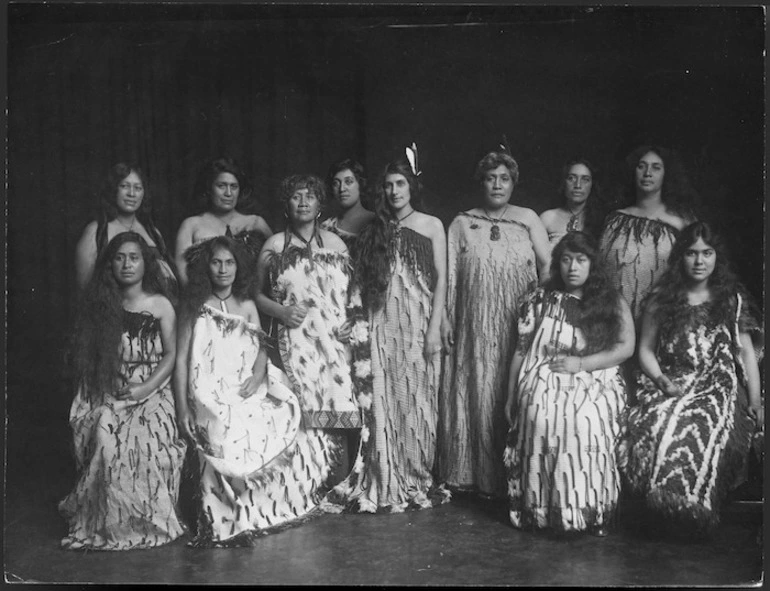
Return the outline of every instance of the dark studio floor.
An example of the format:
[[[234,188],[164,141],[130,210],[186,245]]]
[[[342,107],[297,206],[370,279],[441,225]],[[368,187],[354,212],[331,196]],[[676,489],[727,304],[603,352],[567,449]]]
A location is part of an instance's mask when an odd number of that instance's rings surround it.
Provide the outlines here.
[[[641,512],[627,505],[617,531],[605,539],[580,535],[561,538],[519,531],[509,525],[504,506],[469,498],[456,498],[449,504],[432,510],[392,515],[326,515],[300,527],[260,539],[255,548],[199,550],[186,547],[187,537],[159,549],[111,553],[62,551],[58,543],[66,530],[54,506],[74,482],[74,472],[66,444],[67,432],[25,424],[8,417],[4,565],[6,582],[34,582],[218,584],[416,585],[653,586],[756,586],[762,577],[761,504],[735,501],[727,510],[715,537],[707,542],[688,542],[661,539],[639,530]],[[762,494],[759,484],[748,496]],[[60,445],[42,443],[57,440]]]

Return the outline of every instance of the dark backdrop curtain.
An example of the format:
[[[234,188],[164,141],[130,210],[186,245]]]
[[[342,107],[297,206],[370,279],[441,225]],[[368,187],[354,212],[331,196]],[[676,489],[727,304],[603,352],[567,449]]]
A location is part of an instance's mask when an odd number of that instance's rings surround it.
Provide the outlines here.
[[[72,395],[63,360],[74,303],[73,248],[85,224],[94,217],[95,193],[109,165],[135,157],[146,167],[158,226],[170,247],[181,219],[192,213],[191,188],[200,163],[225,152],[241,160],[254,179],[260,210],[275,230],[282,224],[275,189],[283,176],[296,172],[324,173],[332,160],[351,154],[366,163],[371,178],[408,143],[418,142],[429,208],[447,224],[457,211],[473,206],[476,195],[472,179],[475,163],[507,134],[522,171],[513,199],[540,212],[556,204],[559,169],[568,158],[583,154],[603,168],[605,194],[617,196],[622,182],[617,164],[638,143],[653,142],[679,149],[697,189],[725,227],[741,277],[759,298],[763,287],[764,16],[761,8],[698,8],[346,7],[15,5],[9,8],[8,279],[8,411],[11,418],[38,416],[66,429],[66,414]]]

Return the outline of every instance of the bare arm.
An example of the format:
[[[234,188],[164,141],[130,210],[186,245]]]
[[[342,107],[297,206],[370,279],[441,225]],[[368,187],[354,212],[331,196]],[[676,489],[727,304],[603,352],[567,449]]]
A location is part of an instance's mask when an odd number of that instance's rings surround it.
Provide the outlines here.
[[[187,280],[185,252],[193,244],[193,235],[195,224],[193,218],[188,218],[182,222],[176,237],[175,250],[175,255],[174,260],[178,271],[180,283],[183,286],[187,284]]]
[[[443,312],[441,327],[441,333],[442,345],[445,352],[448,352],[454,344],[454,308],[457,296],[456,293],[457,288],[456,279],[457,257],[457,243],[459,239],[459,223],[456,217],[450,226],[448,233],[447,246],[447,281],[446,300]]]
[[[269,288],[268,282],[269,276],[268,270],[270,258],[274,253],[274,246],[276,242],[275,235],[266,241],[259,256],[257,265],[256,278],[257,291],[256,296],[256,304],[259,311],[278,320],[290,328],[298,328],[307,314],[306,309],[297,305],[285,306],[271,299],[266,293]]]
[[[550,266],[551,248],[546,229],[541,220],[534,211],[528,209],[527,220],[527,225],[529,229],[530,238],[536,258],[539,281],[541,285],[549,278],[550,272]]]
[[[740,332],[739,337],[742,347],[740,353],[746,373],[749,408],[749,414],[762,426],[764,418],[761,409],[760,386],[760,377],[757,363],[751,338],[748,333]]]
[[[255,228],[263,234],[267,238],[273,235],[273,233],[271,229],[265,220],[261,216],[256,216]]]
[[[189,409],[187,400],[188,394],[189,362],[190,348],[192,333],[192,325],[188,322],[179,327],[176,352],[176,360],[173,378],[173,384],[175,396],[175,406],[178,428],[183,435],[192,438],[193,431],[192,418]]]
[[[681,390],[661,370],[656,354],[659,330],[659,323],[655,316],[657,309],[656,303],[653,299],[645,310],[642,318],[642,322],[638,356],[641,369],[665,393],[670,396],[678,396],[682,394]]]
[[[508,385],[508,393],[505,408],[506,418],[509,424],[513,425],[515,419],[513,416],[513,409],[517,394],[518,388],[518,377],[524,358],[524,353],[517,347],[512,358],[509,372]]]
[[[156,300],[153,304],[153,314],[160,319],[161,339],[164,354],[155,369],[145,381],[139,384],[128,384],[118,393],[118,397],[123,399],[130,398],[140,401],[150,396],[170,377],[174,367],[176,352],[176,317],[172,304],[164,297],[155,295]]]
[[[430,227],[430,236],[433,248],[433,257],[437,278],[432,299],[432,307],[426,335],[424,354],[427,360],[441,351],[441,323],[445,316],[446,285],[447,285],[446,237],[442,222],[437,218],[429,219]]]
[[[97,222],[93,221],[86,226],[76,246],[75,264],[77,285],[80,290],[84,288],[92,276],[97,256],[96,238]]]
[[[552,371],[571,373],[576,373],[580,371],[595,371],[618,366],[632,356],[634,352],[636,337],[633,318],[628,305],[623,297],[618,295],[618,312],[620,316],[620,328],[618,342],[611,347],[593,354],[581,357],[571,356],[559,356],[548,364]]]

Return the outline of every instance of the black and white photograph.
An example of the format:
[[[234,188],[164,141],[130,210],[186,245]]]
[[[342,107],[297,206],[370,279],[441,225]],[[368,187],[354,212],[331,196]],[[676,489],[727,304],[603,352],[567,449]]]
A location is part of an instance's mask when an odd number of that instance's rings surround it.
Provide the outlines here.
[[[19,584],[653,587],[761,587],[764,576],[764,313],[766,208],[766,7],[759,5],[389,3],[41,2],[12,0],[1,6],[7,43],[5,77],[5,342],[4,583]]]

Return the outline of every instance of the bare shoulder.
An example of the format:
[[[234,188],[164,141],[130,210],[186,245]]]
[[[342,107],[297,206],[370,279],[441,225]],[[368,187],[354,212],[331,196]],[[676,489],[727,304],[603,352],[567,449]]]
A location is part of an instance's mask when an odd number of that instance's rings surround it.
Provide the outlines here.
[[[541,222],[540,218],[532,209],[515,205],[510,208],[511,213],[511,217],[515,220],[530,226],[534,223],[539,225]]]
[[[93,220],[86,225],[81,235],[80,240],[81,243],[93,242],[95,240],[98,224],[97,220]]]
[[[175,319],[175,312],[172,304],[166,297],[160,294],[148,294],[146,301],[147,308],[154,316],[161,319],[168,318]]]
[[[244,314],[250,317],[258,317],[258,314],[255,302],[250,298],[247,297],[237,301],[239,304]]]
[[[203,218],[201,214],[191,216],[184,219],[180,225],[178,232],[180,234],[184,232],[191,233],[197,229],[201,225]]]
[[[318,231],[325,247],[329,249],[341,252],[347,252],[347,246],[341,238],[336,234],[330,231],[323,229],[319,229]]]
[[[439,234],[444,234],[444,228],[443,224],[439,218],[421,212],[417,212],[416,226],[425,234],[430,237],[433,237]]]
[[[558,213],[558,209],[550,209],[542,212],[539,217],[545,226],[557,220]]]
[[[278,251],[278,245],[282,244],[285,239],[285,232],[280,232],[275,234],[274,234],[267,238],[262,248],[263,253],[270,251]]]

